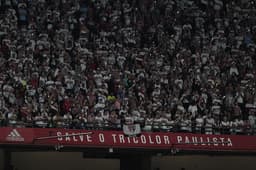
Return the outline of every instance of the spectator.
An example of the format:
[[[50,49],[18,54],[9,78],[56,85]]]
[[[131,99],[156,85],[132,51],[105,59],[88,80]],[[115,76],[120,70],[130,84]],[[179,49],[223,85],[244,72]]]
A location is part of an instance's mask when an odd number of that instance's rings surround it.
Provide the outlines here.
[[[222,132],[222,134],[229,134],[230,132],[231,123],[228,121],[227,116],[224,116],[222,121],[221,121],[220,125]]]
[[[198,133],[203,133],[204,127],[204,120],[202,116],[200,115],[202,114],[198,114],[195,121],[196,121],[195,125],[196,127],[195,128],[195,132]]]
[[[205,134],[213,134],[214,133],[214,129],[216,125],[216,123],[214,119],[211,115],[212,114],[208,114],[205,118]]]

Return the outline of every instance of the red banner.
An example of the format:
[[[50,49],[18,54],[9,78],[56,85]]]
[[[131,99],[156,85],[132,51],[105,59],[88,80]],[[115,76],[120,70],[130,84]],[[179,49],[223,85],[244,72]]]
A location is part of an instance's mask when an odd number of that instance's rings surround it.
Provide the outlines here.
[[[208,135],[202,134],[180,133],[167,133],[161,132],[153,133],[143,133],[136,137],[126,137],[122,131],[113,131],[91,130],[79,130],[57,129],[29,128],[14,128],[7,127],[3,128],[0,128],[0,144],[9,144],[34,145],[36,146],[45,145],[49,146],[54,145],[60,145],[78,147],[101,147],[124,148],[134,148],[157,149],[170,149],[193,150],[207,150],[236,151],[256,152],[256,136],[223,135]]]

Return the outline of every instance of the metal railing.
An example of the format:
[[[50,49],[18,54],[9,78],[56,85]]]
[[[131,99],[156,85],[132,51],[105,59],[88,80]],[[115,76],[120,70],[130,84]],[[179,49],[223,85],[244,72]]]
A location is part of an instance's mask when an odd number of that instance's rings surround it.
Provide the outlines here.
[[[216,126],[210,127],[203,126],[201,127],[193,126],[195,125],[187,126],[183,127],[178,124],[172,125],[171,126],[159,124],[160,125],[147,125],[146,129],[144,124],[139,124],[141,125],[141,129],[142,131],[153,132],[171,132],[175,133],[182,132],[188,133],[207,134],[224,134],[231,135],[229,134],[236,135],[256,135],[256,125],[253,127],[249,126],[227,127]],[[20,121],[16,121],[16,123],[11,123],[7,120],[3,119],[0,119],[0,126],[3,127],[17,127],[38,128],[53,128],[74,129],[78,129],[99,130],[122,130],[122,124],[117,123],[105,122],[101,123],[93,122],[88,123],[82,122],[75,122],[63,123],[63,125],[56,125],[58,124],[52,121],[45,122],[45,124],[41,126],[37,125],[34,120],[34,122],[28,122],[30,123]]]

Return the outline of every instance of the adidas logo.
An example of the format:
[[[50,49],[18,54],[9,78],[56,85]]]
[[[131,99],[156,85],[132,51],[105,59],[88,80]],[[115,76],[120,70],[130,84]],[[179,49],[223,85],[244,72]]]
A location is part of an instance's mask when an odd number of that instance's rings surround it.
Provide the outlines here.
[[[16,129],[12,129],[12,130],[8,135],[6,138],[7,141],[11,141],[22,142],[24,141],[24,139]]]

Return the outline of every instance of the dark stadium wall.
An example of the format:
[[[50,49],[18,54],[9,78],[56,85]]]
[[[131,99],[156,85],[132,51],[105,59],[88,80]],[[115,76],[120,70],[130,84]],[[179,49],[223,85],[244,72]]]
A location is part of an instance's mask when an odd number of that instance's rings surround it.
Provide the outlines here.
[[[54,170],[58,169],[65,170],[105,170],[120,170],[120,161],[117,159],[84,159],[82,153],[72,152],[14,152],[12,155],[12,163],[17,170]],[[151,170],[217,170],[228,170],[226,169],[239,170],[243,169],[250,170],[255,170],[256,156],[208,156],[194,155],[180,156],[174,155],[176,156],[157,156],[152,158]],[[0,161],[0,168],[2,164]]]
[[[72,152],[14,152],[12,155],[12,162],[15,167],[18,170],[35,170],[35,168],[38,170],[59,170],[57,169],[66,170],[103,170],[101,169],[108,170],[119,170],[119,160],[115,159],[84,159],[82,153]]]
[[[3,168],[4,165],[3,152],[2,148],[1,150],[0,148],[0,170],[4,170],[4,166]]]
[[[194,156],[169,156],[157,157],[153,157],[152,162],[152,170],[214,170],[218,169],[219,170],[239,170],[243,169],[250,170],[255,170],[255,166],[256,158],[255,156],[198,156],[192,155]]]

